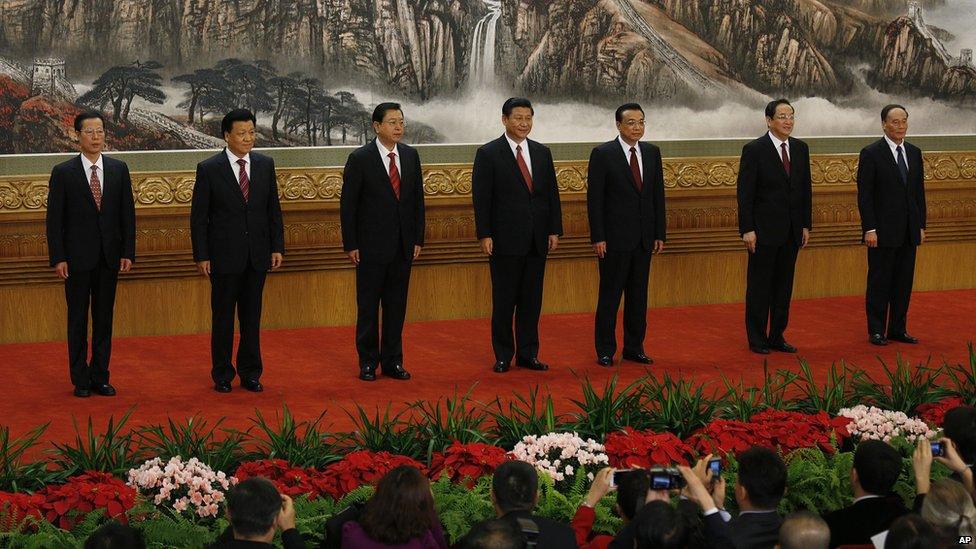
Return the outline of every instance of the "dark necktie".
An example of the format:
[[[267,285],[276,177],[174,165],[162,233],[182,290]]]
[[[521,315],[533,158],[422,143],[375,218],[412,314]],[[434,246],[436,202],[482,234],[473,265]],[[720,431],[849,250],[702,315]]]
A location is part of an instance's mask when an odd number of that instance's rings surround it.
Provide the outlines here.
[[[532,178],[521,152],[523,150],[519,144],[516,148],[516,161],[530,194],[533,192],[533,185]]]
[[[97,173],[98,165],[91,165],[91,172],[90,185],[92,194],[96,205],[96,209],[100,211],[102,194],[101,191],[100,181]]]
[[[394,193],[398,201],[400,197],[400,178],[395,159],[397,153],[391,152],[387,155],[390,159],[389,172],[389,176]]]
[[[245,166],[246,166],[246,161],[243,159],[238,159],[237,162],[240,168],[239,173],[239,182],[240,188],[244,198],[244,202],[248,202],[249,198],[249,180]]]
[[[635,186],[639,193],[642,189],[642,179],[641,175],[635,147],[630,147],[630,166]]]
[[[785,170],[787,174],[791,174],[791,165],[788,153],[787,154],[786,144],[785,142],[780,144],[781,152],[781,159]]]
[[[908,167],[902,151],[902,147],[900,145],[896,147],[897,159],[897,163],[903,184],[907,187],[908,181]]]

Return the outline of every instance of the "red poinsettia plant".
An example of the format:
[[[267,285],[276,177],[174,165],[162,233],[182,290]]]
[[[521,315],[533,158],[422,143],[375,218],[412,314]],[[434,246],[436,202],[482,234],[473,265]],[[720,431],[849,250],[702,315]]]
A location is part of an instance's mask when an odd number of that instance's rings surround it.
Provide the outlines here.
[[[928,403],[917,406],[917,412],[921,419],[930,425],[936,427],[941,427],[944,420],[945,413],[954,408],[965,405],[965,403],[961,397],[948,397],[940,400],[934,403]]]
[[[104,509],[108,517],[123,523],[127,522],[126,512],[134,506],[136,497],[136,490],[108,473],[90,471],[83,474],[69,478],[65,484],[48,486],[38,493],[43,499],[39,506],[39,510],[46,520],[62,529],[69,530],[75,525],[76,521],[95,509]]]
[[[386,452],[356,451],[345,456],[342,460],[331,465],[324,472],[320,486],[321,490],[336,499],[365,484],[374,484],[387,473],[391,470],[402,465],[410,465],[415,467],[426,474],[426,467],[419,462],[409,457]]]
[[[748,422],[721,419],[715,420],[692,435],[687,441],[700,454],[712,453],[717,454],[736,454],[753,446],[761,446],[778,449],[785,454],[800,448],[818,447],[828,453],[833,453],[850,435],[846,427],[850,419],[840,417],[832,418],[823,411],[813,414],[776,410],[766,410],[752,416]]]
[[[39,508],[45,499],[41,494],[35,494],[0,492],[0,532],[19,532],[28,526],[28,520],[32,518],[39,521],[44,519]]]
[[[313,468],[306,468],[293,466],[283,459],[267,459],[241,463],[234,475],[241,481],[253,477],[264,477],[271,481],[281,493],[294,497],[304,494],[310,499],[314,499],[326,492],[325,488],[330,486],[323,473]]]
[[[636,467],[647,468],[657,465],[667,465],[678,464],[687,465],[694,454],[693,448],[671,433],[658,433],[651,431],[637,431],[627,427],[624,431],[609,434],[604,443],[605,450],[609,458],[610,466],[618,468],[631,468]]]
[[[509,460],[509,457],[504,449],[492,445],[480,443],[469,443],[465,444],[455,441],[442,453],[435,453],[432,458],[430,473],[430,478],[435,480],[444,475],[449,476],[451,482],[465,484],[468,488],[472,488],[482,476],[492,474],[495,468],[502,463]]]
[[[736,454],[756,445],[760,445],[762,438],[757,436],[755,424],[736,420],[717,419],[697,431],[688,438],[686,442],[694,448],[699,455],[711,454]]]

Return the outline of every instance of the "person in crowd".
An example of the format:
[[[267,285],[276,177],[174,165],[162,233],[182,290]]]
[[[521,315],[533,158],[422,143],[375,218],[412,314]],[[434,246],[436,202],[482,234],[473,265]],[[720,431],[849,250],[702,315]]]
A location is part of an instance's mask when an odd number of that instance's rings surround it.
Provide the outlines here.
[[[686,521],[681,517],[679,512],[676,508],[665,501],[655,500],[644,505],[634,518],[635,534],[636,539],[633,546],[637,549],[687,549],[689,542],[690,536]]]
[[[944,436],[952,441],[956,451],[970,470],[970,474],[968,478],[972,479],[976,462],[976,408],[969,406],[959,406],[949,410],[944,415],[942,426]],[[965,483],[965,479],[958,473],[957,479]],[[972,490],[972,482],[969,485]],[[973,496],[976,497],[976,491]]]
[[[949,547],[948,540],[944,539],[938,529],[922,517],[916,514],[909,513],[893,521],[890,528],[886,533],[880,546],[886,549],[945,549]]]
[[[342,528],[342,547],[348,549],[447,549],[448,545],[435,510],[429,481],[416,467],[404,465],[395,468],[386,474],[377,485],[375,493],[368,501],[357,519],[346,522]]]
[[[527,549],[527,543],[525,536],[516,524],[508,520],[495,518],[475,524],[467,534],[456,544],[455,549]]]
[[[633,528],[631,524],[636,514],[650,497],[650,476],[646,469],[636,469],[628,471],[616,471],[611,468],[604,468],[597,472],[588,492],[571,521],[577,543],[581,549],[604,549],[614,541],[615,535],[598,535],[591,538],[592,528],[596,517],[595,508],[603,497],[611,491],[616,489],[616,509],[624,524],[624,528],[618,536],[633,539]]]
[[[84,545],[84,549],[145,549],[146,546],[141,532],[130,526],[121,524],[113,521],[103,525],[89,536]]]
[[[274,547],[272,541],[277,530],[281,533],[281,539],[285,549],[304,549],[305,543],[295,526],[295,511],[292,499],[286,495],[280,494],[272,482],[262,477],[253,477],[240,482],[229,490],[226,495],[226,510],[230,526],[218,542],[210,546],[213,549],[270,549]]]
[[[496,468],[493,475],[491,494],[497,517],[515,524],[525,535],[530,544],[534,542],[537,549],[571,549],[577,547],[574,533],[570,526],[531,513],[538,502],[538,474],[535,468],[526,462],[513,460],[503,463]]]
[[[943,532],[946,539],[953,540],[970,539],[969,543],[959,545],[969,547],[976,547],[976,542],[971,541],[976,539],[976,507],[970,494],[959,482],[949,479],[942,479],[932,483],[921,509],[921,516],[935,527]]]
[[[688,484],[685,490],[688,497],[700,506],[704,516],[705,537],[716,547],[741,549],[752,548],[769,548],[777,543],[783,520],[776,509],[785,492],[787,476],[785,463],[777,453],[767,448],[757,446],[747,449],[737,457],[739,468],[734,489],[734,495],[740,511],[738,516],[733,518],[724,510],[725,504],[726,482],[721,477],[714,481],[707,465],[712,456],[708,454],[692,468],[678,466]]]
[[[974,478],[972,469],[962,458],[955,442],[944,436],[940,441],[934,441],[940,444],[944,455],[934,456],[932,450],[932,441],[925,438],[920,439],[913,454],[913,468],[917,495],[914,507],[915,511],[919,511],[931,485],[930,473],[933,460],[939,461],[952,471],[952,478],[960,482],[969,495],[974,493]]]
[[[792,513],[784,520],[779,533],[779,539],[776,549],[828,549],[830,541],[830,530],[825,521],[818,515],[812,512],[804,510]]]
[[[898,451],[886,442],[878,440],[865,440],[856,447],[850,478],[854,499],[852,504],[844,508],[827,513],[824,517],[831,531],[831,547],[848,544],[871,544],[871,537],[887,529],[894,520],[908,512],[900,496],[891,493],[902,469],[902,459]]]

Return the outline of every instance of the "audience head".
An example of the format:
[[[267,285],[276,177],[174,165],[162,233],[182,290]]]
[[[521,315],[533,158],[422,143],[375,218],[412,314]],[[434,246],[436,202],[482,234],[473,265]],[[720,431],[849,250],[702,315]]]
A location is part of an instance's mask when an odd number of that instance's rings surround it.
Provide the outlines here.
[[[934,482],[925,498],[921,511],[921,516],[933,525],[944,530],[950,537],[965,536],[976,536],[976,507],[971,496],[967,492],[964,486],[958,482],[950,479],[943,479]]]
[[[617,487],[616,499],[618,508],[622,517],[626,521],[632,521],[636,515],[645,504],[650,486],[650,475],[646,469],[635,469],[630,471],[620,471],[615,474],[615,483]]]
[[[492,482],[492,496],[497,511],[500,516],[513,511],[529,511],[534,508],[538,498],[538,473],[532,465],[522,461],[507,461],[498,466],[494,472]]]
[[[940,534],[934,526],[917,514],[909,513],[895,520],[891,525],[887,533],[884,544],[884,549],[930,549],[943,545],[935,541],[941,538]]]
[[[976,463],[976,408],[969,406],[960,406],[945,412],[942,426],[945,437],[953,441],[955,447],[963,461],[970,465]]]
[[[667,502],[656,500],[648,503],[641,508],[634,519],[637,549],[678,549],[686,547],[689,537],[689,531],[686,522],[676,509]]]
[[[432,527],[435,519],[434,503],[428,479],[414,466],[404,465],[391,470],[380,480],[373,496],[366,504],[358,521],[366,534],[375,541],[393,545],[404,544],[415,538],[423,537]]]
[[[856,496],[867,494],[885,496],[891,492],[902,470],[902,457],[892,446],[885,442],[878,440],[867,440],[859,444],[855,452],[851,480],[854,487]]]
[[[528,546],[525,537],[514,522],[503,519],[491,519],[477,524],[460,540],[457,546],[458,549],[524,549]]]
[[[92,533],[85,542],[84,549],[143,549],[146,547],[141,533],[130,526],[120,524],[116,522],[111,522],[102,526]]]
[[[273,537],[275,525],[283,506],[282,497],[272,482],[262,477],[253,477],[240,482],[227,492],[226,498],[227,510],[230,523],[237,539],[248,538]]]
[[[762,509],[775,509],[786,490],[787,473],[785,463],[775,451],[763,447],[755,446],[744,451],[738,457],[738,475],[735,490],[736,499],[743,510]]]
[[[780,527],[778,548],[783,549],[828,549],[830,545],[830,530],[826,522],[817,514],[805,510],[793,513],[786,518]]]

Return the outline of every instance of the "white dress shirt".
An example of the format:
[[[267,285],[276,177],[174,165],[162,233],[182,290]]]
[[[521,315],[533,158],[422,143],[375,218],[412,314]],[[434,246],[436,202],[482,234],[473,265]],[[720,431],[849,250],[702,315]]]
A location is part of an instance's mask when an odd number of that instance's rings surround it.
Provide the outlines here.
[[[521,145],[521,154],[525,162],[530,175],[532,177],[532,164],[527,143],[527,139],[519,143],[515,142],[506,132],[505,137],[509,144],[512,151],[513,157],[517,157],[516,147]]]
[[[772,141],[775,147],[777,155],[782,159],[782,152],[781,145],[784,144],[786,145],[787,159],[792,163],[792,157],[788,140],[784,141],[778,138],[769,130],[768,135]]]
[[[896,149],[900,146],[902,149],[902,155],[907,167],[907,151],[905,147],[904,139],[901,144],[897,144],[886,135],[885,134],[884,138],[890,149],[894,159],[897,167],[897,158],[898,154]]]
[[[91,168],[93,165],[97,167],[96,171],[98,175],[101,193],[104,194],[104,178],[103,158],[101,154],[99,155],[97,160],[93,163],[83,154],[80,155],[87,182],[88,182],[90,188],[91,182],[91,178],[92,172]]]
[[[623,140],[622,136],[618,136],[618,142],[622,147],[628,164],[629,166],[631,153],[630,150],[632,146]],[[634,146],[642,181],[644,172],[641,150],[638,142]]]
[[[238,157],[231,152],[228,147],[225,151],[230,163],[235,176],[235,180],[240,181],[240,167],[238,163]],[[251,180],[251,165],[249,153],[242,158],[245,162],[245,169],[249,184]]]
[[[400,157],[396,143],[392,149],[388,149],[381,143],[379,139],[376,139],[376,144],[387,174],[390,172],[390,159],[388,155],[392,152],[395,156],[397,171],[402,181],[402,174]]]

